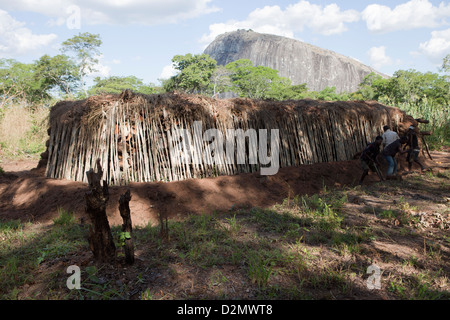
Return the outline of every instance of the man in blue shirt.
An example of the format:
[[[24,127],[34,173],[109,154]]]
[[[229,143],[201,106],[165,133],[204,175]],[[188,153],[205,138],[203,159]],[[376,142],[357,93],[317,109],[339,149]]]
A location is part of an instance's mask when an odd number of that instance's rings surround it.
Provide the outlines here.
[[[384,149],[382,153],[389,165],[386,176],[386,179],[390,179],[395,177],[397,173],[397,162],[395,158],[396,154],[398,153],[403,154],[407,152],[406,150],[402,151],[402,145],[406,143],[408,141],[407,137],[403,136],[390,144]]]

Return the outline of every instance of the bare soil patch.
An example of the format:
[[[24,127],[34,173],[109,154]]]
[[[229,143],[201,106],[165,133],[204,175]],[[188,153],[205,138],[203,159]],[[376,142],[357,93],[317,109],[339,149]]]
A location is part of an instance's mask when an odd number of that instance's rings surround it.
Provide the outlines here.
[[[19,288],[18,298],[78,298],[65,287],[66,266],[76,264],[84,270],[83,277],[95,294],[84,293],[81,298],[104,299],[262,299],[437,299],[448,298],[450,267],[450,240],[448,236],[450,186],[449,181],[450,153],[432,152],[434,161],[427,160],[426,165],[434,170],[426,173],[415,171],[409,175],[402,171],[404,181],[390,181],[379,183],[376,174],[370,173],[362,187],[356,186],[361,174],[358,160],[281,168],[277,175],[261,177],[256,173],[163,183],[133,183],[126,187],[111,186],[107,211],[111,225],[117,226],[122,223],[118,208],[118,198],[130,187],[132,196],[130,207],[134,227],[155,226],[151,229],[141,229],[137,243],[135,265],[127,266],[121,258],[110,265],[96,265],[89,249],[51,259],[44,259],[38,268],[35,277]],[[61,208],[73,213],[82,226],[86,221],[84,194],[88,189],[85,183],[45,178],[43,169],[36,169],[37,161],[14,161],[0,163],[5,172],[0,178],[0,220],[31,221],[41,233],[51,226]],[[346,200],[340,209],[343,219],[339,228],[327,231],[327,220],[311,220],[307,217],[292,215],[300,209],[299,196],[316,194],[330,195],[336,199],[345,194]],[[382,271],[382,290],[368,290],[366,268],[375,263]],[[173,221],[170,227],[173,237],[167,241],[157,240],[158,212]],[[182,230],[203,230],[204,234],[185,234]],[[253,253],[261,261],[263,265],[251,265]],[[269,272],[268,278],[251,275],[255,272]],[[193,216],[199,219],[188,220]]]
[[[338,162],[322,163],[293,167],[281,168],[277,174],[272,176],[264,176],[254,173],[170,182],[132,183],[127,186],[110,186],[110,198],[107,211],[111,225],[122,224],[118,208],[118,199],[129,187],[132,195],[130,206],[134,225],[158,224],[158,212],[170,218],[182,218],[190,214],[206,214],[214,212],[225,212],[234,207],[269,207],[287,198],[305,194],[315,194],[324,188],[348,186],[354,186],[359,180],[361,173],[359,160]],[[20,219],[24,221],[44,221],[54,218],[60,208],[72,212],[79,218],[84,217],[84,194],[88,188],[86,183],[77,182],[61,179],[51,179],[44,176],[44,168],[36,169],[37,161],[29,160],[8,161],[1,164],[5,173],[0,178],[0,219]],[[450,155],[444,152],[433,152],[434,161],[426,160],[426,166],[436,169],[450,167]],[[371,184],[380,180],[372,173],[364,180],[365,184]],[[406,168],[406,163],[402,162],[401,168]]]

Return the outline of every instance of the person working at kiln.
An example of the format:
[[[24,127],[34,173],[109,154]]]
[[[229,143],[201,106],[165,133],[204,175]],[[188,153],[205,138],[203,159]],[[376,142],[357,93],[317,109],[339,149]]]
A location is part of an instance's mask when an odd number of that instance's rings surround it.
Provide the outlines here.
[[[408,142],[407,144],[409,148],[407,151],[409,153],[407,154],[408,170],[411,171],[412,169],[412,163],[415,162],[420,166],[422,171],[426,170],[426,169],[422,163],[418,160],[418,157],[420,152],[420,148],[418,142],[418,138],[414,126],[410,126],[407,134]]]
[[[360,158],[363,171],[359,184],[362,185],[363,181],[368,174],[370,170],[379,174],[381,181],[382,179],[381,175],[375,166],[379,165],[377,158],[380,152],[380,145],[382,144],[383,138],[382,136],[377,136],[374,142],[370,143],[362,152]]]
[[[397,174],[397,161],[394,157],[398,154],[396,153],[403,154],[407,152],[402,150],[402,145],[407,143],[408,139],[404,136],[399,139],[398,139],[387,146],[385,147],[382,153],[388,164],[389,165],[387,170],[386,179],[390,179],[394,178]]]

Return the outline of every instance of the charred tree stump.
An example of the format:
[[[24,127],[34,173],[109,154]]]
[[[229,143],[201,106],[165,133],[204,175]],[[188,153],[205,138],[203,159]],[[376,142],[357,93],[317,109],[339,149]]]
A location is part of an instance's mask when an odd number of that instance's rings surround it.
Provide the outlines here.
[[[90,248],[94,255],[95,260],[103,262],[111,261],[115,256],[116,250],[108,220],[106,214],[106,205],[109,199],[108,183],[104,180],[102,187],[100,183],[103,175],[103,171],[100,164],[99,158],[97,161],[97,173],[92,168],[88,171],[86,173],[89,185],[89,191],[85,193],[86,207],[86,211],[91,221],[91,225],[89,229],[89,242]]]
[[[132,225],[129,204],[131,197],[129,188],[124,194],[120,196],[119,203],[119,208],[120,214],[123,220],[121,242],[124,247],[125,255],[125,259],[127,264],[134,264],[134,245],[132,237]]]

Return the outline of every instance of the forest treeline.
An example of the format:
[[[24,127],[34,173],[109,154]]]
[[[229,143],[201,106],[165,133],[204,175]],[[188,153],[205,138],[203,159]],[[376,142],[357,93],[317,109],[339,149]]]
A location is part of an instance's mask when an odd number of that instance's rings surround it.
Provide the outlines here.
[[[439,72],[421,72],[414,70],[398,70],[388,79],[374,73],[367,75],[361,83],[357,92],[337,93],[335,87],[328,87],[318,92],[309,90],[306,84],[293,85],[289,79],[279,76],[277,70],[262,66],[254,66],[250,60],[243,59],[232,62],[224,66],[218,65],[213,58],[205,54],[189,54],[173,56],[172,62],[177,74],[168,79],[161,79],[159,85],[148,83],[132,75],[124,76],[95,77],[90,88],[85,82],[96,69],[102,41],[99,34],[81,33],[61,43],[60,53],[54,56],[44,55],[31,63],[24,63],[11,59],[0,59],[0,119],[8,107],[16,105],[26,106],[32,109],[41,105],[49,106],[62,99],[80,99],[103,93],[119,93],[126,89],[148,94],[176,91],[206,95],[213,97],[236,96],[256,99],[283,100],[309,98],[323,100],[376,100],[385,104],[400,107],[414,116],[427,117],[431,120],[430,128],[438,131],[441,136],[439,144],[447,144],[450,136],[449,122],[450,81],[450,54],[444,58]]]

